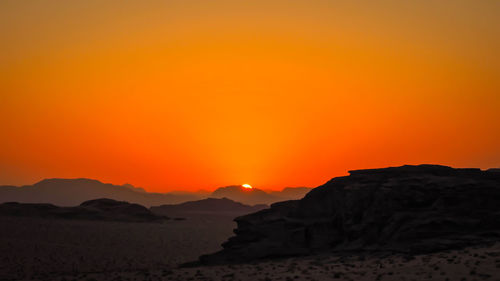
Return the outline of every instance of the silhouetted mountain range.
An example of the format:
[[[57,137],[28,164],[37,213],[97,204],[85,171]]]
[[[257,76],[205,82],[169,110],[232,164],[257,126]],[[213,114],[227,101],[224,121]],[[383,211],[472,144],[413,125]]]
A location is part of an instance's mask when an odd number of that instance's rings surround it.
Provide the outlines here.
[[[47,218],[88,220],[99,220],[122,221],[147,222],[167,219],[167,217],[156,215],[143,206],[136,204],[108,199],[97,199],[84,202],[78,206],[74,207],[59,207],[51,204],[29,203],[19,203],[13,202],[0,204],[0,215],[9,216]]]
[[[171,216],[201,215],[228,215],[234,217],[255,212],[269,207],[267,205],[263,204],[251,206],[247,205],[225,198],[220,199],[212,198],[208,198],[203,200],[191,201],[174,205],[168,205],[154,206],[149,209],[154,213],[162,215]]]
[[[240,185],[233,185],[219,188],[212,192],[211,196],[217,198],[227,198],[239,202],[250,205],[261,204],[270,204],[281,201],[299,199],[301,198],[311,190],[311,188],[303,187],[289,187],[285,188],[281,191],[271,191],[267,192],[263,190],[256,188],[245,188]]]
[[[308,189],[300,188],[287,188],[280,192],[266,192],[255,188],[250,190],[242,190],[242,186],[234,186],[218,189],[212,193],[205,191],[190,192],[180,191],[175,191],[167,193],[154,193],[148,192],[141,188],[128,184],[120,185],[106,184],[97,180],[81,178],[79,179],[59,179],[45,179],[33,185],[28,185],[19,187],[13,186],[0,186],[0,202],[47,203],[62,206],[74,206],[86,201],[98,198],[106,198],[140,204],[147,207],[168,204],[177,204],[189,201],[193,201],[212,197],[221,198],[225,197],[235,201],[250,205],[261,204],[268,204],[285,200],[302,198],[301,194],[305,194]]]
[[[85,201],[100,198],[106,198],[140,204],[146,206],[166,204],[172,204],[201,199],[196,193],[188,194],[150,193],[141,188],[137,188],[129,184],[121,185],[106,184],[96,180],[80,178],[82,179],[46,179],[32,185],[18,187],[10,186],[0,186],[0,201],[5,202],[42,203],[48,203],[60,206],[75,206]]]
[[[335,178],[309,192],[303,199],[275,203],[268,209],[234,219],[238,226],[233,237],[223,244],[224,249],[216,254],[200,257],[203,263],[221,263],[238,261],[247,262],[254,259],[270,257],[307,254],[324,251],[379,251],[414,254],[454,249],[500,241],[500,173],[495,169],[484,171],[477,169],[455,169],[450,167],[433,165],[420,165],[351,171],[349,176]]]
[[[277,197],[282,198],[282,200],[280,201],[289,200],[295,200],[303,198],[312,188],[306,187],[287,187],[280,191],[271,191],[270,194]]]
[[[270,204],[274,202],[281,201],[280,197],[269,194],[262,190],[255,188],[250,189],[242,187],[241,185],[235,185],[233,186],[221,187],[212,192],[211,196],[217,198],[227,198],[239,202],[246,204],[252,205],[259,204]]]

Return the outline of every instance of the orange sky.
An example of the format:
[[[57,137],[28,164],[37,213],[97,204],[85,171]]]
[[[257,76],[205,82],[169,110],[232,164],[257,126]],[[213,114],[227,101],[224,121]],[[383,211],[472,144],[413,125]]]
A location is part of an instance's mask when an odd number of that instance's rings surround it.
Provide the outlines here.
[[[311,1],[204,1],[104,1],[100,0],[44,1],[4,0],[0,5],[0,184],[30,184],[47,177],[87,177],[118,184],[128,182],[152,191],[212,189],[229,184],[249,183],[258,188],[279,189],[286,186],[316,186],[351,169],[379,167],[404,164],[437,163],[462,167],[500,167],[500,1],[420,1]]]

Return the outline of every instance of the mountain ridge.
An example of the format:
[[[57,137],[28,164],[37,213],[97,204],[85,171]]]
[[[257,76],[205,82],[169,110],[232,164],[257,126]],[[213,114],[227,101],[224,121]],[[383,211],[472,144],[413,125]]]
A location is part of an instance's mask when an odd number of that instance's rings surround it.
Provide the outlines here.
[[[302,198],[306,194],[311,190],[311,188],[305,187],[286,187],[279,191],[267,191],[253,187],[254,188],[245,188],[240,185],[232,185],[218,188],[211,193],[211,196],[218,198],[227,198],[239,202],[250,205],[261,204],[270,204],[285,200],[298,199]]]
[[[98,180],[86,178],[76,178],[72,179],[60,178],[48,178],[31,185],[16,186],[8,185],[0,186],[0,203],[5,202],[36,203],[48,203],[60,206],[74,206],[86,201],[98,198],[108,198],[120,201],[135,203],[149,207],[167,204],[177,204],[190,201],[194,201],[211,197],[221,198],[226,197],[235,201],[250,205],[261,204],[268,204],[288,199],[298,196],[285,187],[283,195],[279,192],[268,192],[253,188],[253,192],[223,194],[219,195],[217,191],[224,189],[224,187],[216,189],[213,193],[202,190],[197,192],[181,191],[174,191],[166,193],[161,193],[149,192],[142,188],[134,186],[130,184],[117,185],[108,183],[104,183]],[[305,194],[306,189],[302,189],[296,194]],[[241,188],[241,186],[231,186],[237,188]]]
[[[106,198],[140,204],[146,206],[159,205],[167,203],[179,203],[191,200],[201,199],[195,194],[167,194],[146,192],[144,189],[135,187],[129,184],[121,185],[116,185],[102,182],[98,180],[85,178],[68,179],[58,178],[51,178],[42,180],[32,185],[26,185],[18,187],[12,186],[0,186],[0,201],[5,202],[38,203],[48,203],[60,206],[74,206],[86,201],[98,198]]]
[[[225,198],[207,198],[201,200],[184,202],[179,204],[170,204],[158,206],[153,206],[149,209],[154,213],[169,216],[178,216],[198,214],[209,215],[211,214],[216,215],[229,215],[235,217],[240,215],[252,213],[270,207],[264,204],[259,204],[251,206]]]

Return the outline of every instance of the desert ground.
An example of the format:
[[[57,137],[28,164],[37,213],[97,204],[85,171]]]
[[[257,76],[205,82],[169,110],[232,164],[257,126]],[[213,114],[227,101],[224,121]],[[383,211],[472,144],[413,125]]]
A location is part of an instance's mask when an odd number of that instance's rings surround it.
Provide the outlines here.
[[[0,231],[0,280],[83,280],[87,281],[104,280],[451,280],[500,280],[500,244],[415,256],[379,254],[353,254],[345,253],[341,255],[324,254],[301,257],[293,257],[229,265],[180,268],[179,264],[196,260],[199,255],[214,252],[220,249],[220,244],[228,238],[235,226],[230,217],[220,216],[216,217],[194,216],[183,220],[171,220],[161,223],[142,223],[56,220],[4,217],[0,218],[2,227]]]
[[[231,217],[223,216],[212,216],[190,217],[185,220],[177,220],[173,219],[159,223],[147,223],[96,221],[88,221],[11,217],[0,217],[0,280],[34,279],[51,280],[56,276],[78,272],[104,272],[137,271],[144,269],[154,269],[159,270],[175,268],[180,263],[196,260],[200,255],[213,252],[221,249],[220,244],[232,234],[232,229],[236,226]]]
[[[85,280],[89,281],[102,280],[264,280],[416,280],[441,280],[445,281],[454,280],[500,280],[500,244],[491,247],[475,248],[412,257],[397,255],[379,256],[345,255],[341,257],[333,255],[317,255],[239,264],[218,266],[208,266],[188,268],[169,268],[148,270],[110,271],[95,273],[73,274],[58,276],[51,276],[50,280]]]

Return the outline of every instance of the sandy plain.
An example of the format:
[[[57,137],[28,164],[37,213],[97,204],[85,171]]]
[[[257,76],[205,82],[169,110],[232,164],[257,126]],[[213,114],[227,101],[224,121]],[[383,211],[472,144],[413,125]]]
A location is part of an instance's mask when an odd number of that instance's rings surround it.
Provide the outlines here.
[[[172,268],[183,262],[195,260],[201,255],[221,249],[220,244],[230,236],[235,225],[231,217],[205,217],[201,216],[182,220],[170,220],[160,223],[146,223],[95,221],[83,221],[12,217],[0,217],[0,280],[31,279],[41,279],[50,280],[55,276],[68,273],[122,271]]]

